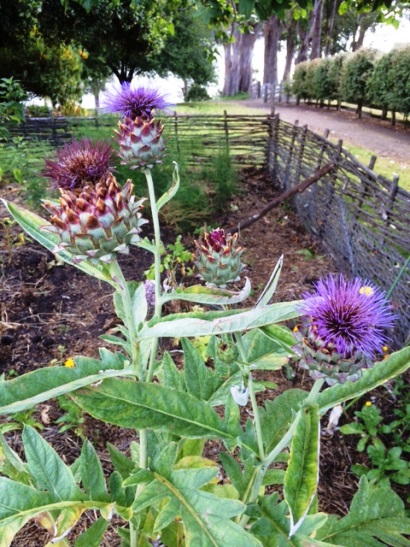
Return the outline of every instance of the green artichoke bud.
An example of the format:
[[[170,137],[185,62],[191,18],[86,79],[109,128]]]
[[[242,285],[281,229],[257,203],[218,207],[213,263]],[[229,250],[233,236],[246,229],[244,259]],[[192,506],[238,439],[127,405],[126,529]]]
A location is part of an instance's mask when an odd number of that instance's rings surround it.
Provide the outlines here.
[[[129,244],[136,244],[140,239],[139,235],[142,225],[148,221],[141,218],[140,212],[144,198],[136,202],[133,193],[133,185],[129,179],[122,190],[113,175],[109,173],[106,178],[94,185],[85,186],[79,195],[69,190],[60,189],[59,203],[48,201],[44,201],[44,206],[51,214],[51,225],[44,228],[58,235],[61,240],[54,252],[65,250],[74,255],[74,261],[78,263],[86,259],[94,263],[101,261],[108,262],[115,258],[115,253],[129,253]]]
[[[165,143],[162,134],[164,128],[160,120],[156,121],[152,118],[148,119],[138,117],[133,120],[125,117],[125,121],[118,124],[117,139],[119,146],[119,155],[122,160],[121,164],[126,164],[132,169],[142,168],[143,169],[152,169],[153,165],[161,163],[164,156],[165,148]]]
[[[218,356],[221,361],[225,363],[230,364],[237,360],[239,354],[237,346],[231,342],[227,342],[220,340],[218,344],[217,351]]]
[[[206,283],[220,287],[225,287],[227,283],[238,281],[240,278],[240,273],[244,266],[241,262],[241,256],[243,252],[243,248],[236,246],[237,242],[237,234],[226,236],[223,229],[218,228],[209,233],[205,234],[202,242],[195,241],[196,248],[195,261],[200,276]]]
[[[341,353],[337,351],[336,346],[330,342],[325,344],[322,339],[318,336],[316,329],[309,326],[304,322],[294,334],[298,344],[293,347],[296,354],[299,357],[298,364],[303,369],[309,370],[310,376],[315,380],[323,378],[329,386],[339,383],[343,384],[347,381],[354,382],[358,380],[362,375],[363,369],[373,368],[373,361],[361,351],[354,351],[349,356],[345,356]]]

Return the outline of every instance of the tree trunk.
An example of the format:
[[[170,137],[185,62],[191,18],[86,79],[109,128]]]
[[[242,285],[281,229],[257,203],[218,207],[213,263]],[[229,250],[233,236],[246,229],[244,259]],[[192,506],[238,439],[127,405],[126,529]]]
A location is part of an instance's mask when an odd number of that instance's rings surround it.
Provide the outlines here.
[[[283,76],[283,81],[287,81],[290,79],[290,75],[291,69],[296,47],[296,20],[292,18],[291,22],[287,27],[286,50],[286,55],[285,66]]]
[[[240,49],[238,42],[240,39],[240,31],[235,27],[233,31],[233,36],[235,40],[233,43],[224,43],[225,72],[224,85],[222,96],[234,96],[239,90],[239,67]]]
[[[299,64],[299,63],[307,61],[308,56],[309,40],[309,29],[304,29],[298,22],[297,28],[297,32],[300,44],[300,47],[297,56],[295,60],[295,64]]]
[[[331,12],[329,16],[327,28],[327,35],[325,39],[325,47],[324,56],[326,57],[330,56],[331,52],[332,40],[332,35],[336,16],[336,12],[338,1],[336,0],[331,0]]]
[[[265,22],[264,33],[265,44],[264,49],[264,78],[263,80],[264,84],[271,84],[272,86],[276,86],[278,82],[278,53],[281,30],[281,21],[276,15],[272,16]]]
[[[313,15],[313,19],[310,32],[311,42],[311,49],[310,60],[320,58],[321,54],[321,33],[322,29],[323,7],[324,0],[315,0]]]
[[[241,34],[238,40],[239,54],[239,78],[238,91],[246,93],[250,91],[252,80],[252,61],[254,45],[261,27],[261,23],[254,25],[253,32],[249,33]]]

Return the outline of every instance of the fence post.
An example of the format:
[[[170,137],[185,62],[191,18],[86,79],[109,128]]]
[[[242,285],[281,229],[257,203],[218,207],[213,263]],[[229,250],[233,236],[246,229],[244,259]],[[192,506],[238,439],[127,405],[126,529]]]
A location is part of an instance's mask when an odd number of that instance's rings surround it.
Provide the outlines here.
[[[329,221],[332,217],[331,212],[331,208],[333,204],[334,200],[336,179],[337,179],[337,171],[341,156],[342,152],[343,144],[343,140],[339,139],[337,144],[334,150],[332,161],[335,167],[332,171],[330,179],[330,183],[329,187],[330,193],[326,209],[327,212],[323,220],[320,225],[318,232],[318,236],[321,241],[323,240],[326,227]]]
[[[316,165],[316,169],[317,171],[320,167],[323,159],[323,155],[326,148],[326,143],[322,143],[318,156],[318,159]],[[330,133],[330,129],[326,129],[324,133],[324,139],[327,139]]]
[[[225,137],[226,147],[229,148],[229,134],[228,119],[227,112],[228,111],[224,110],[224,127]]]
[[[292,162],[295,142],[299,127],[299,121],[295,120],[291,136],[291,141],[289,147],[288,156],[285,169],[285,174],[284,179],[285,187],[289,187],[292,186],[291,182],[289,181],[290,175],[290,170]]]
[[[387,198],[385,208],[383,208],[383,202],[381,202],[382,207],[381,208],[381,212],[383,221],[383,225],[381,233],[380,243],[380,247],[383,247],[386,237],[386,233],[388,229],[389,225],[389,220],[392,207],[393,209],[394,202],[399,186],[398,184],[399,180],[399,175],[394,174],[392,179],[390,192]]]
[[[308,125],[304,125],[299,132],[301,133],[299,151],[297,164],[295,172],[295,184],[299,184],[302,168],[303,159],[304,153],[305,145],[308,129]]]

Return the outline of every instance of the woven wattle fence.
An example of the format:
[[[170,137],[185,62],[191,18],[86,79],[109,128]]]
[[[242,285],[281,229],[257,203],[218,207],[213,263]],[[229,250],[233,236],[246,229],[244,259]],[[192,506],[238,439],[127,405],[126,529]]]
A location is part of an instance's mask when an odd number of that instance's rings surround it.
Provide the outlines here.
[[[410,194],[399,187],[397,175],[390,180],[377,174],[372,169],[377,158],[373,158],[369,166],[362,165],[347,151],[343,149],[342,142],[335,144],[311,131],[305,126],[294,125],[281,121],[278,115],[270,117],[270,132],[267,165],[274,181],[284,190],[298,184],[327,162],[334,162],[335,168],[304,192],[296,196],[293,201],[296,210],[306,229],[317,237],[334,259],[340,271],[350,276],[357,276],[375,283],[389,293],[399,319],[392,335],[398,347],[410,339]]]

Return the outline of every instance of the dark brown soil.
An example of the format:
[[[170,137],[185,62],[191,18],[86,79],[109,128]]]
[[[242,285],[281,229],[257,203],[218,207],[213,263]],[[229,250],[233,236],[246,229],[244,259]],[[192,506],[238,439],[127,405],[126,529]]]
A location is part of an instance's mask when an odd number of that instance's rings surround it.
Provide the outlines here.
[[[0,282],[0,371],[8,378],[57,363],[62,364],[70,357],[78,354],[97,356],[98,336],[110,331],[115,323],[110,290],[103,284],[72,267],[59,263],[54,256],[21,234],[20,228],[9,223],[6,210],[3,206],[0,210],[0,260],[2,267]],[[244,260],[248,265],[246,273],[250,278],[255,289],[254,298],[267,281],[277,260],[284,254],[284,266],[275,299],[279,301],[298,299],[320,277],[335,270],[332,260],[304,230],[288,203],[276,208],[258,222],[240,233],[240,243],[245,247]],[[110,468],[107,446],[108,441],[126,453],[132,438],[132,432],[96,422],[87,416],[77,433],[71,429],[61,434],[56,420],[63,412],[55,400],[39,406],[32,417],[43,427],[42,434],[69,464],[80,454],[83,436],[90,438],[96,447],[108,474]],[[320,508],[328,512],[345,513],[356,488],[357,479],[350,473],[354,447],[349,438],[337,434],[324,436],[321,460]],[[242,174],[242,192],[227,207],[220,219],[220,224],[225,227],[233,227],[242,219],[263,208],[277,192],[263,171],[249,171]],[[146,253],[135,248],[130,256],[120,259],[128,279],[142,280],[150,262]],[[13,542],[14,547],[41,547],[47,543],[47,534],[34,523],[29,523]],[[310,380],[299,372],[293,380],[288,380],[285,374],[279,371],[268,378],[278,384],[277,394],[290,386],[309,386]],[[21,198],[15,187],[3,185],[0,189],[0,197],[18,202]],[[111,527],[103,543],[105,547],[119,546],[119,539]],[[20,432],[6,434],[12,446],[21,453]],[[72,541],[77,531],[88,527],[94,515],[86,515],[69,537]],[[217,458],[219,449],[215,444],[208,447],[209,455]],[[268,389],[260,398],[273,398],[276,392]],[[193,249],[193,239],[186,236],[185,244]],[[172,241],[174,236],[167,230],[165,240]]]

